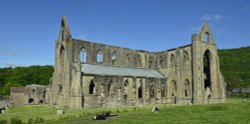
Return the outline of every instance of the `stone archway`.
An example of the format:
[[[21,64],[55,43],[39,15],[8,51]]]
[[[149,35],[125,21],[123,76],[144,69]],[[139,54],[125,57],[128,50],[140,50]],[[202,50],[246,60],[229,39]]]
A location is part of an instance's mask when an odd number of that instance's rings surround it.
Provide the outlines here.
[[[89,88],[89,94],[94,94],[95,92],[95,85],[93,79],[90,83]]]
[[[203,69],[204,85],[204,94],[205,92],[204,96],[206,100],[209,100],[211,97],[212,85],[211,70],[211,63],[212,65],[211,60],[212,56],[210,51],[208,50],[206,50],[203,56]]]
[[[34,103],[34,99],[33,98],[29,98],[28,102],[29,104],[33,104]]]
[[[142,93],[142,87],[141,85],[138,89],[138,98],[143,98],[143,93],[142,95],[143,91]]]
[[[204,80],[204,89],[208,88],[207,87],[211,88],[211,62],[210,64],[211,60],[210,61],[211,57],[211,52],[208,50],[206,50],[203,57],[203,66]]]

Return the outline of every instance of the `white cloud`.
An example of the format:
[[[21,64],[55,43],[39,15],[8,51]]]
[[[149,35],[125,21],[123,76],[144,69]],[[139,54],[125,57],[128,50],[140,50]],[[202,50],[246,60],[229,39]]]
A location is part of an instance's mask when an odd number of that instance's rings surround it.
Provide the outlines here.
[[[207,14],[203,16],[202,15],[201,20],[203,20],[206,21],[204,20],[209,21],[220,21],[222,18],[222,16],[217,14],[209,15]]]

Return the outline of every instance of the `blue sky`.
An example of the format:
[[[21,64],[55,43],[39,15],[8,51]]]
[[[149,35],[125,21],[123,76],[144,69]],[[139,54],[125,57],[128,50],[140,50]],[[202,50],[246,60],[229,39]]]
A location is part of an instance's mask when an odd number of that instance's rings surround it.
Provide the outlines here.
[[[139,49],[151,51],[161,51],[191,43],[191,34],[198,33],[204,20],[208,20],[211,29],[218,48],[221,49],[236,48],[250,45],[250,0],[15,0],[1,0],[0,3],[0,67],[17,66],[42,65],[54,65],[54,44],[59,32],[61,18],[64,14],[67,18],[71,31],[73,37],[86,40],[112,45],[135,49]]]

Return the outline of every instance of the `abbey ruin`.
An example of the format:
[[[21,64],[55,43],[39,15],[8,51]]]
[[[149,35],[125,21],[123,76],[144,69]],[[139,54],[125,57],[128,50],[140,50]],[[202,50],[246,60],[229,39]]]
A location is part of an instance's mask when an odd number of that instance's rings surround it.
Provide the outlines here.
[[[191,40],[191,44],[159,52],[153,52],[137,50],[91,42],[72,38],[69,26],[65,17],[63,17],[58,38],[55,45],[55,69],[51,86],[50,103],[54,105],[70,108],[87,108],[96,107],[123,106],[127,105],[132,106],[137,106],[141,105],[162,103],[171,104],[198,104],[219,103],[224,101],[225,97],[225,85],[223,77],[220,71],[219,62],[216,45],[211,31],[207,23],[204,23],[199,34],[193,34]]]

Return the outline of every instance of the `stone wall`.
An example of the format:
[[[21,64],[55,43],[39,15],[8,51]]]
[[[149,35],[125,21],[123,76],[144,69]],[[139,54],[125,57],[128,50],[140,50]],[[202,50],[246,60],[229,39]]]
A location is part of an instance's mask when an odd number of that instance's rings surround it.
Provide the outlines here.
[[[192,44],[164,51],[156,52],[151,52],[139,50],[134,50],[126,48],[85,41],[72,38],[70,32],[67,22],[64,16],[62,23],[58,39],[55,46],[55,69],[51,91],[51,104],[58,105],[62,107],[80,108],[85,107],[104,107],[113,106],[136,105],[154,104],[158,103],[179,104],[202,104],[223,102],[225,95],[224,97],[225,84],[219,68],[219,59],[217,53],[217,49],[210,29],[209,28],[207,23],[204,23],[200,33],[192,35]],[[83,70],[82,64],[99,65],[104,65],[110,67],[116,67],[140,69],[146,69],[154,70],[162,74],[164,78],[157,78],[141,77],[136,75],[132,76],[120,75],[85,74],[82,70]]]
[[[46,94],[50,92],[47,91],[47,86],[37,85],[28,85],[25,87],[11,87],[10,97],[10,101],[12,105],[18,105],[35,104],[40,104],[49,103],[49,98],[46,99]]]

